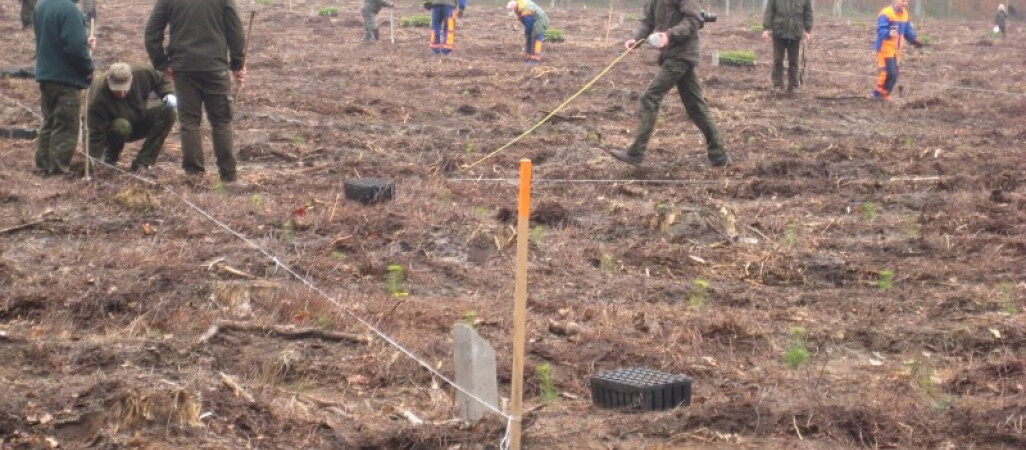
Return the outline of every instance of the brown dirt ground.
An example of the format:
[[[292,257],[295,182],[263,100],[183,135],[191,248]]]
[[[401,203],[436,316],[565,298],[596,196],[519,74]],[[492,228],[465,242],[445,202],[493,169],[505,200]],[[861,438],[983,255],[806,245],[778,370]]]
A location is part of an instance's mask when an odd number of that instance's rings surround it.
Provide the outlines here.
[[[638,96],[655,71],[655,53],[645,49],[623,61],[550,123],[472,170],[463,169],[529,128],[617,57],[633,11],[615,12],[607,40],[605,10],[550,10],[553,26],[565,30],[567,42],[547,45],[544,65],[531,68],[519,60],[520,36],[501,7],[472,7],[460,27],[456,57],[430,57],[424,29],[397,29],[397,44],[361,45],[357,3],[346,0],[344,19],[315,16],[324,1],[242,5],[242,12],[257,11],[247,83],[236,106],[236,139],[247,190],[217,190],[212,175],[195,185],[181,175],[176,131],[146,183],[103,169],[89,183],[79,178],[40,178],[32,174],[32,142],[0,139],[0,229],[46,219],[0,237],[0,447],[283,448],[495,448],[506,425],[497,415],[471,426],[454,423],[453,390],[379,339],[367,345],[226,330],[199,344],[199,337],[219,318],[370,334],[350,313],[372,322],[444,373],[452,373],[451,326],[468,315],[497,349],[502,396],[510,385],[516,184],[453,179],[516,177],[516,160],[530,157],[536,166],[530,255],[526,403],[530,409],[541,404],[534,366],[549,362],[561,398],[528,416],[524,440],[529,448],[830,448],[843,447],[1022,448],[1026,446],[1026,330],[1022,298],[1026,285],[1026,65],[1023,27],[1014,22],[1008,40],[990,40],[986,22],[925,21],[917,25],[933,46],[907,56],[900,97],[887,106],[867,99],[874,71],[869,21],[821,18],[808,52],[805,90],[795,98],[769,93],[769,68],[701,67],[703,86],[736,164],[721,171],[705,166],[702,140],[671,93],[642,170],[616,163],[599,150],[629,143]],[[596,371],[636,366],[689,375],[694,381],[694,403],[668,412],[632,414],[595,408],[587,384]],[[149,5],[116,0],[103,4],[96,57],[102,68],[119,59],[146,61],[141,36]],[[703,52],[753,48],[763,63],[771,51],[745,19],[734,16],[703,30]],[[38,92],[32,81],[3,79],[0,113],[8,126],[35,126]],[[0,66],[31,65],[33,38],[17,26],[17,5],[7,1],[2,7]],[[341,197],[341,181],[357,177],[390,178],[398,185],[395,201],[367,207]],[[310,290],[266,256],[187,206],[185,200],[206,211],[316,285],[349,313]],[[392,297],[383,281],[390,263],[404,267],[408,297]],[[783,357],[795,345],[808,349],[808,363],[790,369]],[[549,332],[549,323],[577,323],[582,331],[568,337]],[[692,180],[685,184],[556,180]],[[418,5],[403,4],[398,16],[422,13]],[[255,281],[230,274],[225,266],[254,275]],[[223,372],[250,397],[221,381]],[[429,422],[415,427],[404,410]]]

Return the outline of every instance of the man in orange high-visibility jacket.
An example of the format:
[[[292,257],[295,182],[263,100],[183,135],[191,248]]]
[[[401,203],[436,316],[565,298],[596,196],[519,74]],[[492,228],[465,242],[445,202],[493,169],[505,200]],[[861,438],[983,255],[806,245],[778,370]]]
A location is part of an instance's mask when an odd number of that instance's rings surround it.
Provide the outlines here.
[[[537,63],[541,61],[542,45],[545,37],[545,33],[549,25],[549,20],[547,14],[536,4],[530,0],[510,0],[507,7],[521,22],[524,26],[525,36],[525,60],[529,63]]]
[[[432,11],[432,14],[430,46],[434,54],[439,54],[448,55],[453,51],[455,43],[456,27],[456,17],[463,17],[464,11],[467,5],[467,0],[425,0],[424,5]]]
[[[879,14],[877,21],[877,35],[874,48],[877,54],[877,62],[879,73],[876,86],[872,93],[873,97],[885,101],[890,100],[890,95],[898,79],[900,57],[906,40],[918,49],[923,45],[918,39],[912,24],[909,20],[908,8],[908,0],[894,0],[893,5],[883,8]]]

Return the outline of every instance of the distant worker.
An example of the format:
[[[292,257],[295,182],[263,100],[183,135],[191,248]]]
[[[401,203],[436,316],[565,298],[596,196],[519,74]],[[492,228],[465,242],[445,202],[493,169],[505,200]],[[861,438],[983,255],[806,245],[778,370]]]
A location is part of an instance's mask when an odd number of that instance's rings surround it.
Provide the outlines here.
[[[547,14],[536,4],[530,0],[511,0],[506,6],[520,21],[524,25],[525,41],[525,60],[531,63],[536,63],[540,62],[542,53],[542,45],[545,37],[545,33],[549,25],[549,20]]]
[[[43,175],[57,175],[69,173],[80,130],[81,90],[89,87],[93,77],[94,64],[89,51],[95,46],[95,40],[87,36],[83,15],[70,0],[42,0],[33,10],[33,21],[36,49],[35,78],[39,85],[42,119],[35,157],[35,169]]]
[[[364,23],[364,34],[362,40],[366,42],[379,40],[379,29],[376,17],[382,7],[394,8],[394,4],[386,0],[364,0],[363,6],[361,12]]]
[[[664,97],[675,86],[689,118],[705,136],[709,164],[715,167],[727,166],[730,162],[722,138],[704,99],[697,72],[700,54],[699,31],[704,25],[703,13],[695,0],[650,0],[644,9],[644,15],[632,38],[625,42],[626,51],[632,51],[639,40],[647,38],[649,43],[660,50],[658,61],[660,65],[659,71],[641,96],[638,114],[639,125],[634,141],[627,150],[606,150],[616,159],[634,165],[640,165],[656,124],[659,107]]]
[[[783,74],[783,60],[786,52],[788,61],[788,92],[793,92],[800,88],[799,69],[799,52],[802,39],[810,39],[814,21],[812,0],[768,0],[764,14],[763,27],[763,39],[769,39],[772,33],[773,49],[773,65],[771,77],[775,89],[784,89]]]
[[[112,65],[105,75],[94,81],[90,89],[88,105],[89,153],[93,158],[101,158],[107,164],[116,165],[126,142],[130,142],[145,138],[141,148],[130,167],[131,171],[148,168],[154,164],[175,122],[177,101],[171,82],[164,79],[163,75],[148,67],[120,62]],[[147,109],[147,102],[152,91],[164,103]]]
[[[999,4],[997,11],[995,14],[995,27],[997,31],[1002,37],[1006,37],[1006,30],[1007,20],[1009,15],[1004,4]]]
[[[182,167],[188,175],[201,175],[205,173],[204,158],[200,128],[204,109],[212,129],[212,140],[220,181],[224,183],[238,182],[237,164],[234,148],[232,122],[231,73],[237,83],[243,83],[245,76],[245,32],[234,0],[157,0],[145,28],[145,47],[155,70],[163,72],[166,80],[173,80],[178,100],[182,162]],[[164,30],[168,28],[168,45],[164,45]]]
[[[456,17],[463,17],[464,11],[467,5],[467,0],[424,0],[424,6],[430,6],[432,13],[430,47],[434,54],[438,54],[449,55],[454,49],[456,33]]]
[[[878,15],[877,24],[877,34],[874,48],[877,54],[877,64],[879,73],[876,86],[872,93],[874,98],[886,101],[891,99],[890,95],[898,81],[900,60],[904,46],[906,40],[917,48],[922,48],[922,43],[918,39],[908,14],[908,0],[894,0],[893,5],[883,8]]]

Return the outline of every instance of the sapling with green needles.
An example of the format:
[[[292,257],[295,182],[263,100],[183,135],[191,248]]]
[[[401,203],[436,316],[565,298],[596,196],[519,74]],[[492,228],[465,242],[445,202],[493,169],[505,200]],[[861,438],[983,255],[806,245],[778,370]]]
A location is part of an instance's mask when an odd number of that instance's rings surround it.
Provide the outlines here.
[[[390,295],[394,297],[405,297],[409,294],[405,289],[405,275],[403,267],[398,264],[392,264],[387,267],[386,280],[386,284]]]
[[[805,345],[805,340],[806,330],[801,327],[791,327],[789,334],[789,340],[787,348],[784,354],[784,359],[786,363],[792,370],[796,370],[807,362],[810,356],[809,352]]]
[[[704,279],[696,279],[692,281],[693,289],[691,294],[688,299],[688,303],[691,308],[696,309],[700,308],[705,305],[708,300],[708,292],[711,285],[709,281]]]
[[[551,365],[547,363],[537,365],[535,370],[538,381],[540,394],[542,403],[549,403],[558,401],[559,395],[551,374]]]
[[[880,291],[887,291],[893,287],[894,277],[894,272],[890,270],[883,270],[878,273],[878,278],[874,284]]]

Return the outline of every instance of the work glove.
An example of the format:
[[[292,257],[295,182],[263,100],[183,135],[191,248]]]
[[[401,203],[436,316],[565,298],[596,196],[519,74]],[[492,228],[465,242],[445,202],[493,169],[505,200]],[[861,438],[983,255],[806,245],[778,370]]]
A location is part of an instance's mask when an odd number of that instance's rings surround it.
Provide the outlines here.
[[[648,44],[658,49],[661,49],[667,46],[669,39],[668,35],[664,32],[659,32],[655,33],[652,33],[647,39]]]
[[[163,98],[163,102],[165,106],[165,108],[170,109],[176,109],[177,105],[177,99],[176,95],[172,94],[168,94]]]
[[[89,20],[93,20],[97,19],[97,15],[95,7],[94,9],[85,14],[85,18],[87,23],[87,25]]]
[[[432,9],[433,4],[432,4],[431,0],[425,0],[421,3],[425,10],[426,9]]]
[[[921,41],[917,40],[912,42],[913,47],[917,49],[921,49],[923,47],[923,43]]]

